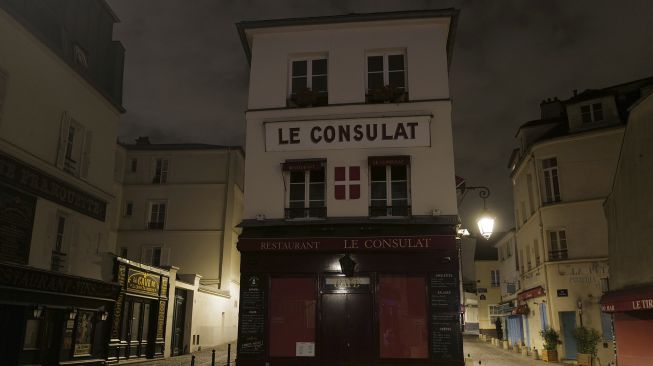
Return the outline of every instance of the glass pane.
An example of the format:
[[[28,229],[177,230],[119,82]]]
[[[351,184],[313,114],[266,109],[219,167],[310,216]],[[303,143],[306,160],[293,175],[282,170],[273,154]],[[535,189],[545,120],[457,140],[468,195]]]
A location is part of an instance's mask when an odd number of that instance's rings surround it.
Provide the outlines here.
[[[374,199],[385,199],[387,194],[386,189],[386,182],[372,182],[371,185],[371,198]]]
[[[408,201],[405,199],[392,199],[392,206],[395,207],[407,207],[408,205]]]
[[[304,183],[305,179],[305,172],[303,171],[292,171],[290,174],[290,183]]]
[[[400,70],[404,71],[404,56],[402,55],[389,55],[388,57],[389,71]]]
[[[316,278],[272,278],[270,287],[269,332],[269,352],[271,357],[296,357],[296,342],[315,342],[316,334]]]
[[[318,60],[313,60],[312,63],[312,75],[326,75],[327,73],[327,59],[320,59]]]
[[[290,201],[289,204],[289,208],[304,208],[305,206],[303,199],[300,201]]]
[[[312,90],[318,92],[326,92],[327,90],[327,76],[315,76],[313,77],[312,78]]]
[[[383,77],[383,73],[368,73],[368,89],[372,90],[379,89],[384,87]]]
[[[128,339],[129,323],[131,306],[132,302],[127,299],[126,299],[123,307],[122,318],[121,334],[120,339],[123,341],[127,341]]]
[[[309,207],[315,208],[316,207],[325,207],[325,205],[324,200],[316,200],[314,201],[310,201],[309,203]],[[318,216],[316,215],[310,215],[313,216]]]
[[[407,197],[407,182],[392,182],[391,185],[391,192],[393,201],[396,199],[406,199]]]
[[[392,181],[403,180],[407,180],[407,168],[404,164],[400,166],[391,166],[391,179]]]
[[[320,182],[324,182],[325,180],[324,168],[319,170],[311,170],[309,174],[310,174],[310,182],[313,183]]]
[[[387,206],[387,202],[386,202],[385,198],[381,199],[372,199],[371,202],[371,206],[378,207],[383,207]]]
[[[368,72],[379,71],[383,71],[383,56],[369,56],[368,59]]]
[[[292,64],[292,76],[303,76],[307,75],[307,62],[308,61],[305,60],[301,61],[293,61]]]
[[[290,184],[289,196],[289,200],[294,201],[302,201],[304,200],[305,192],[305,186],[302,182],[302,184]]]
[[[384,166],[375,166],[371,167],[371,180],[374,181],[385,181],[386,179],[386,167]]]
[[[298,77],[292,79],[292,89],[290,93],[295,94],[301,91],[307,87],[307,78],[305,77]]]
[[[313,183],[309,185],[309,200],[313,201],[314,200],[324,200],[325,192],[325,187],[324,183]]]
[[[389,84],[391,87],[398,88],[404,88],[405,86],[404,73],[403,71],[401,72],[390,72],[389,75]]]
[[[139,339],[139,332],[141,317],[141,303],[137,302],[136,301],[133,305],[132,317],[131,328],[131,341],[135,341]]]
[[[379,349],[381,358],[404,359],[408,358],[419,359],[424,359],[428,357],[427,339],[426,306],[425,281],[423,277],[383,276],[379,277]]]
[[[147,342],[148,333],[149,329],[150,311],[150,305],[149,303],[145,303],[143,307],[143,323],[141,339],[142,342]]]

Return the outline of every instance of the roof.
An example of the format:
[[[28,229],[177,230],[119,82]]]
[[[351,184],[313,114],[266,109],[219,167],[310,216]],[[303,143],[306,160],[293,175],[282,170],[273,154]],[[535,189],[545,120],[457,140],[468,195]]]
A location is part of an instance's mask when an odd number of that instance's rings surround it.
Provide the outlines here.
[[[280,27],[290,27],[312,25],[346,23],[410,19],[443,18],[451,18],[447,44],[448,64],[450,64],[455,32],[459,10],[452,8],[444,9],[431,9],[389,12],[363,13],[364,14],[355,13],[327,16],[261,20],[243,21],[236,23],[242,44],[249,63],[251,63],[251,49],[247,37],[246,31],[250,29],[256,29]]]
[[[520,130],[527,128],[541,126],[558,123],[562,122],[566,122],[564,118],[558,117],[559,118],[538,119],[529,121],[521,125],[516,132],[515,135],[516,136],[518,135]]]
[[[494,261],[498,260],[498,250],[493,246],[507,233],[503,232],[498,232],[493,234],[489,240],[481,239],[477,239],[475,251],[474,256],[474,261],[479,261],[483,260]]]
[[[197,143],[188,143],[166,144],[125,144],[119,142],[119,145],[130,151],[162,151],[185,150],[238,150],[243,151],[242,146],[217,145]]]

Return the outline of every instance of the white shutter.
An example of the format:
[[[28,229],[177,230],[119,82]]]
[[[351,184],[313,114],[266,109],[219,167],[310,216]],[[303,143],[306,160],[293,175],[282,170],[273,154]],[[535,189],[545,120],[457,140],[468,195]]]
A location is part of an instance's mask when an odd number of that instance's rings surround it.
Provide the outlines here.
[[[153,247],[151,246],[144,246],[142,247],[141,258],[141,263],[142,263],[150,265],[152,264],[153,256]]]
[[[81,162],[81,177],[85,179],[88,178],[90,159],[92,140],[93,136],[92,131],[88,130],[90,131],[86,131],[84,142],[82,155]]]
[[[66,149],[67,143],[68,133],[70,125],[70,116],[65,110],[62,114],[61,121],[59,141],[57,156],[56,162],[56,166],[63,169]]]
[[[162,266],[169,266],[170,264],[170,258],[171,248],[167,248],[163,247],[161,249],[161,258],[160,262]]]

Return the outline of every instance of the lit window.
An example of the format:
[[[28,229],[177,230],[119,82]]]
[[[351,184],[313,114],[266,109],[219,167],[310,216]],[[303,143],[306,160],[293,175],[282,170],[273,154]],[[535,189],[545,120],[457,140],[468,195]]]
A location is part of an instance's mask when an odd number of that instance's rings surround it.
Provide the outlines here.
[[[406,67],[405,56],[403,52],[396,52],[394,53],[376,54],[368,55],[367,60],[367,79],[366,98],[367,102],[401,102],[407,100],[406,75]]]
[[[289,100],[290,106],[297,106],[301,107],[323,105],[328,104],[328,80],[327,76],[328,72],[328,63],[326,58],[322,56],[321,57],[297,59],[291,61]]]

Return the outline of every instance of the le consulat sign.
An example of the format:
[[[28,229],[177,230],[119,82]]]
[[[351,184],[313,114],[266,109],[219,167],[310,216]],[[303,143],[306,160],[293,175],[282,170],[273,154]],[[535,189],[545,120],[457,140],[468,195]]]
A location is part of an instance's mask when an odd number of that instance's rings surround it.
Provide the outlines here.
[[[371,148],[386,147],[419,147],[430,146],[430,130],[431,116],[412,116],[408,117],[392,117],[323,120],[270,122],[265,122],[266,151],[290,151],[320,149]]]

